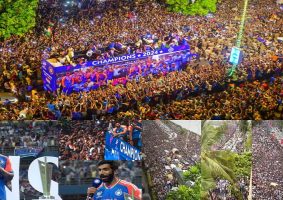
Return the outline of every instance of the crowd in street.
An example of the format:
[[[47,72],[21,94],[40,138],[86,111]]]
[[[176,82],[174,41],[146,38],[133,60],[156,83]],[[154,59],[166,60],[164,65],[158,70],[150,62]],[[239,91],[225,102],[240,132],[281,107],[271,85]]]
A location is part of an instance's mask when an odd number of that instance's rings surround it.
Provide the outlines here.
[[[253,199],[278,199],[278,200],[282,199],[283,193],[283,174],[282,170],[283,166],[283,147],[278,143],[277,139],[272,136],[270,124],[272,124],[268,121],[262,121],[253,127],[253,165],[252,167],[253,171],[252,173],[253,177],[252,181],[253,185]]]
[[[241,122],[234,120],[236,121],[223,121],[219,122],[219,126],[222,122],[222,125],[224,125],[223,131],[224,131],[222,135],[220,140],[216,143],[218,144],[213,145],[213,149],[216,150],[228,150],[236,153],[240,153],[244,152],[245,146],[245,141],[247,137],[247,131],[245,134],[240,128],[240,124]]]
[[[212,193],[213,198],[221,200],[235,200],[238,199],[234,197],[231,190],[231,185],[228,180],[219,179],[215,188]],[[246,178],[241,178],[238,182],[237,180],[237,184],[240,190],[242,197],[243,200],[248,200],[249,184],[249,180]]]
[[[104,160],[105,136],[104,130],[101,124],[93,121],[72,121],[68,123],[67,127],[63,128],[60,133],[59,138],[59,142],[60,148],[59,146],[60,158],[62,160]]]
[[[73,19],[67,20],[67,15],[59,6],[49,9],[51,5],[45,2],[40,3],[38,24],[33,33],[26,34],[24,39],[16,36],[1,42],[1,73],[0,82],[5,91],[12,92],[19,97],[20,102],[15,104],[7,103],[1,106],[1,119],[56,119],[64,117],[70,119],[90,119],[94,117],[105,119],[113,117],[119,118],[139,116],[145,119],[153,119],[157,118],[174,119],[259,119],[282,118],[282,52],[281,43],[277,39],[282,31],[282,13],[277,5],[272,0],[268,1],[250,2],[247,22],[242,47],[244,51],[244,59],[235,72],[235,76],[228,78],[227,73],[231,65],[227,63],[232,46],[235,42],[242,7],[231,1],[219,2],[217,13],[212,18],[204,17],[192,17],[174,13],[170,13],[162,6],[152,1],[119,2],[107,1],[103,13],[99,6],[81,10]],[[117,43],[122,44],[135,43],[154,44],[155,38],[161,39],[161,43],[165,41],[170,44],[176,42],[174,38],[187,38],[192,52],[199,54],[201,60],[185,64],[182,71],[172,71],[165,74],[159,73],[142,77],[118,85],[106,84],[103,88],[87,92],[74,93],[68,96],[60,91],[56,94],[42,92],[42,83],[39,79],[42,56],[52,57],[68,55],[68,48],[73,48],[73,52],[82,52],[96,48],[109,49]],[[49,26],[53,28],[50,37],[39,31]],[[26,98],[33,90],[37,90],[36,94],[32,96],[32,101]],[[92,27],[100,27],[98,31]]]
[[[182,183],[178,181],[177,168],[183,170],[187,170],[191,166],[195,164],[199,161],[200,151],[200,136],[194,133],[188,131],[186,134],[180,134],[179,130],[173,129],[170,125],[168,126],[162,121],[144,121],[144,132],[143,149],[145,156],[144,160],[145,164],[145,168],[151,177],[152,183],[149,183],[150,188],[151,186],[152,193],[156,195],[157,199],[165,199],[167,194],[172,188],[177,186]],[[172,132],[176,133],[176,137],[172,137]],[[167,126],[167,128],[163,127]]]

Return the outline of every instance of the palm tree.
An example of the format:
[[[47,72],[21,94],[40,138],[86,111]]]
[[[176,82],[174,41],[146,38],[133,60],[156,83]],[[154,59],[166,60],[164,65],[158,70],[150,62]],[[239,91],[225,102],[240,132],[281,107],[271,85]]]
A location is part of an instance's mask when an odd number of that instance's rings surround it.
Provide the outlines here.
[[[201,186],[201,199],[209,199],[214,200],[215,198],[212,193],[213,189],[215,189],[217,180],[222,178],[228,180],[231,185],[235,185],[235,177],[233,171],[232,172],[233,166],[233,162],[231,162],[231,157],[233,153],[229,151],[223,151],[213,150],[213,145],[217,143],[225,132],[227,128],[227,122],[223,122],[220,126],[216,127],[212,125],[212,121],[203,120],[201,126],[202,124],[201,145],[201,171],[202,177]]]

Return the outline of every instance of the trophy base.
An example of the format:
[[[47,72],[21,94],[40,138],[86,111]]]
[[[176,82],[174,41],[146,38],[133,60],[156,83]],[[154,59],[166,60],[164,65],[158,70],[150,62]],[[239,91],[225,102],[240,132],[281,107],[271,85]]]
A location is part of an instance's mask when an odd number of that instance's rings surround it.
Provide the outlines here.
[[[43,197],[39,197],[38,199],[32,199],[35,200],[54,200],[56,199],[52,196],[48,197],[41,196]]]
[[[53,198],[54,199],[46,198],[41,198],[37,199],[32,199],[35,200],[44,200],[42,199],[47,200],[56,200]]]

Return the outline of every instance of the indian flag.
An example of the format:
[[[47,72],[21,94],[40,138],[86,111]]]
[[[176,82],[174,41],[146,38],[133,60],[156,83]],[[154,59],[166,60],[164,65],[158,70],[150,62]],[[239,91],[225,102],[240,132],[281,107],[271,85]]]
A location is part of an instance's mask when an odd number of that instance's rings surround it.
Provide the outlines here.
[[[52,27],[55,25],[51,22],[50,21],[47,29],[45,29],[45,35],[49,36],[48,37],[52,36],[52,30],[53,32]]]

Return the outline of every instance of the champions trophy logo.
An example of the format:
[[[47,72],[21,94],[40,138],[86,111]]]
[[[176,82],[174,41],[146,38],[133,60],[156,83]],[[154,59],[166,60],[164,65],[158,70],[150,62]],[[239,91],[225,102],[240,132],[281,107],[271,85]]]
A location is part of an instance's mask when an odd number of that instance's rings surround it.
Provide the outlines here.
[[[50,74],[53,75],[54,74],[54,70],[53,67],[49,66],[49,68],[48,69]]]
[[[43,196],[38,199],[42,199],[49,200],[54,200],[55,198],[51,196],[50,195],[50,190],[52,174],[52,165],[47,163],[47,159],[48,158],[44,157],[44,162],[38,160],[39,164],[40,173],[42,185],[43,191]]]

